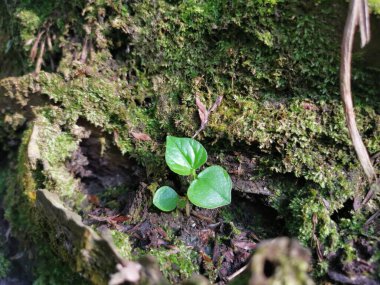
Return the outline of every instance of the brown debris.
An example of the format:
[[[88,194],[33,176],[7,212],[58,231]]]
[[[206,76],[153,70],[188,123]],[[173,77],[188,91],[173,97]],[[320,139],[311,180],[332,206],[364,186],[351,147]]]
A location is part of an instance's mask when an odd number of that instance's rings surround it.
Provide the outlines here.
[[[212,106],[208,111],[206,107],[202,102],[200,101],[198,93],[197,95],[196,93],[195,100],[198,110],[199,115],[201,122],[201,126],[196,132],[193,136],[194,139],[202,130],[204,130],[208,123],[210,114],[217,109],[217,107],[221,104],[223,97],[224,96],[218,96],[216,100]]]
[[[376,280],[372,277],[379,269],[379,264],[376,264],[373,259],[374,255],[380,250],[380,242],[370,242],[364,237],[346,242],[355,250],[355,257],[351,260],[347,260],[343,250],[339,250],[328,258],[330,266],[328,273],[329,277],[334,281],[344,284],[363,285],[379,285],[378,280]]]
[[[130,133],[136,140],[143,141],[150,141],[152,140],[150,136],[144,133],[138,132],[130,132]]]

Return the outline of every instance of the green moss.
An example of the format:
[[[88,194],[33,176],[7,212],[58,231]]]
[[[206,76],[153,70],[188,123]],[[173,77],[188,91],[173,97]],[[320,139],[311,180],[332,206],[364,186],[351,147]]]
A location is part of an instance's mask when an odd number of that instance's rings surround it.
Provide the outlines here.
[[[379,14],[380,14],[380,1],[378,0],[369,0],[368,3],[370,7],[370,8],[374,13]]]
[[[112,230],[111,233],[113,241],[118,250],[122,257],[126,259],[126,260],[130,260],[134,259],[132,253],[132,247],[130,243],[129,238],[127,235],[116,230]]]
[[[65,162],[66,159],[69,158],[72,152],[78,148],[78,142],[74,139],[72,135],[61,131],[59,125],[55,125],[51,124],[48,120],[41,116],[37,125],[39,130],[38,137],[38,144],[40,151],[41,155],[41,159],[48,162],[50,167],[54,167]]]
[[[55,255],[52,250],[46,242],[46,237],[38,214],[35,207],[35,199],[36,183],[27,158],[27,148],[31,134],[31,128],[24,133],[22,144],[19,149],[17,164],[17,168],[9,174],[6,181],[5,212],[6,219],[10,222],[12,229],[14,235],[21,241],[23,246],[35,250],[36,254],[35,259],[36,264],[33,269],[36,279],[36,284],[62,284],[66,282],[76,284],[87,284],[84,280],[70,269],[71,268]]]
[[[176,241],[175,246],[171,251],[166,248],[151,249],[143,254],[150,254],[156,258],[160,266],[161,271],[168,280],[173,284],[177,284],[181,280],[187,279],[194,274],[199,273],[199,269],[197,265],[197,260],[198,254],[193,250],[189,247],[184,244],[180,241]]]
[[[17,12],[14,6],[7,18],[17,28],[11,32],[6,24],[6,35],[0,31],[0,40],[21,53],[21,62],[28,62],[25,41],[36,36],[48,17],[51,21],[51,30],[57,37],[53,47],[57,59],[61,57],[56,72],[42,72],[39,77],[25,76],[17,87],[2,82],[10,95],[28,95],[30,90],[38,90],[59,105],[40,111],[52,126],[48,128],[47,139],[43,144],[45,157],[52,167],[44,175],[49,179],[41,182],[60,193],[66,193],[67,202],[74,192],[75,182],[62,168],[63,162],[78,143],[68,131],[78,118],[84,118],[110,136],[122,152],[137,159],[157,181],[166,175],[163,140],[166,134],[192,136],[200,125],[194,99],[196,93],[209,108],[218,96],[223,96],[223,103],[211,116],[208,126],[198,137],[205,144],[214,146],[215,154],[235,151],[237,146],[247,155],[259,156],[260,172],[273,178],[271,189],[275,194],[268,201],[286,219],[289,232],[314,249],[312,217],[317,216],[317,236],[327,252],[345,246],[342,236],[359,234],[364,221],[353,215],[351,227],[345,220],[333,221],[330,217],[356,196],[363,196],[366,191],[363,175],[348,137],[339,95],[338,73],[341,32],[346,16],[346,2],[323,1],[186,1],[142,0],[120,5],[112,1],[70,1],[22,1]],[[378,89],[379,69],[363,65],[361,55],[357,53],[354,57],[353,85],[358,126],[371,155],[380,151],[380,135]],[[83,37],[88,33],[94,48],[84,65],[73,56],[81,53]],[[33,175],[14,178],[23,182],[25,189],[34,189]],[[28,221],[29,213],[23,214],[16,209],[10,210],[19,225],[24,220]],[[16,129],[23,121],[13,115],[1,128],[14,124]],[[151,137],[152,141],[139,141],[132,135],[136,132],[143,132]],[[25,192],[20,198],[32,202],[34,191]],[[0,52],[0,63],[4,58],[5,46]],[[326,263],[320,263],[319,268],[326,270]],[[369,1],[376,12],[376,1]],[[7,135],[2,135],[1,141],[7,140]],[[0,8],[7,8],[1,1]],[[57,16],[56,11],[65,11]]]
[[[41,24],[41,20],[39,16],[35,12],[35,11],[25,9],[21,9],[17,12],[16,16],[19,20],[22,28],[20,34],[21,38],[25,43],[29,40],[34,39],[37,32]]]
[[[36,141],[42,161],[46,162],[44,165],[44,170],[37,170],[33,173],[38,176],[38,172],[42,171],[39,176],[43,177],[40,185],[59,195],[62,200],[66,203],[66,206],[79,210],[81,206],[84,196],[79,190],[78,182],[67,169],[64,163],[78,147],[79,143],[78,139],[68,132],[62,131],[57,121],[59,121],[59,116],[50,118],[53,122],[49,121],[46,117],[40,115],[36,121],[37,135]]]
[[[2,252],[0,250],[0,279],[5,278],[9,272],[10,270],[11,265],[10,261],[6,258]]]

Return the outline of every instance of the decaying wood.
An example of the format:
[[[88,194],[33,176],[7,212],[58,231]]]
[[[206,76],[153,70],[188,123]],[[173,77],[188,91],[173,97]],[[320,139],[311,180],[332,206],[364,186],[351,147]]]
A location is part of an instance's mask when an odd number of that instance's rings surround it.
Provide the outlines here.
[[[311,258],[310,252],[301,246],[298,241],[284,237],[271,240],[267,240],[260,243],[249,264],[245,267],[243,267],[244,272],[238,271],[239,274],[234,274],[229,277],[230,285],[238,285],[242,284],[257,285],[283,284],[302,285],[311,285],[315,283],[312,280],[307,274],[308,268]]]
[[[356,123],[352,97],[351,84],[351,71],[352,51],[356,27],[360,26],[361,44],[362,47],[368,43],[370,39],[368,4],[366,0],[351,0],[348,14],[345,26],[341,50],[340,86],[341,92],[341,97],[343,102],[346,122],[353,145],[358,157],[358,158],[369,181],[371,184],[376,178],[375,170],[371,162],[366,148],[359,133]]]

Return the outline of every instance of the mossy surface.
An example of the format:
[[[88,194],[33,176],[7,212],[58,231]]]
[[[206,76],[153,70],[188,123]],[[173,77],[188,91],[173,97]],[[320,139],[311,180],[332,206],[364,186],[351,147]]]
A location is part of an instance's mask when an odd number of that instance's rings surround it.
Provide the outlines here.
[[[197,261],[198,253],[188,247],[179,240],[174,246],[172,250],[168,250],[168,249],[164,247],[155,249],[150,249],[149,251],[143,252],[143,256],[147,254],[154,256],[157,260],[164,275],[172,284],[176,284],[182,280],[188,279],[194,274],[199,274],[199,268],[197,265]]]
[[[347,250],[346,241],[361,235],[365,220],[379,204],[377,198],[372,201],[368,210],[358,213],[350,213],[349,221],[338,214],[356,197],[363,197],[368,188],[349,139],[339,96],[338,72],[340,39],[346,12],[346,3],[325,0],[304,2],[296,1],[154,1],[144,0],[125,3],[114,1],[57,1],[40,1],[35,2],[23,1],[18,5],[0,3],[0,7],[7,8],[7,18],[12,24],[0,34],[5,46],[0,53],[0,60],[16,53],[13,75],[31,72],[34,67],[29,55],[38,33],[50,34],[53,40],[52,47],[43,54],[46,65],[38,76],[28,74],[13,80],[20,82],[16,87],[6,80],[0,82],[5,94],[42,96],[49,106],[38,110],[43,122],[49,122],[53,125],[45,129],[45,138],[55,137],[47,144],[41,136],[41,144],[46,148],[43,154],[50,167],[43,175],[53,177],[41,182],[60,193],[73,208],[82,200],[74,190],[75,181],[67,175],[63,167],[64,162],[80,141],[68,131],[78,119],[84,119],[102,130],[123,153],[137,159],[156,180],[167,178],[168,173],[163,162],[165,135],[192,136],[199,127],[195,95],[209,107],[218,96],[223,96],[222,104],[211,116],[207,127],[198,138],[208,149],[212,148],[215,155],[234,151],[237,146],[247,156],[259,156],[260,172],[251,174],[271,177],[273,194],[267,201],[286,221],[287,231],[315,250],[316,244],[313,233],[323,246],[325,255],[340,248]],[[374,154],[380,151],[379,81],[380,69],[362,64],[362,53],[354,54],[353,85],[358,126],[370,153]],[[25,169],[18,169],[26,175],[16,178],[27,191],[19,209],[9,210],[8,218],[28,232],[33,232],[33,225],[26,222],[31,210],[29,202],[33,202],[35,182]],[[13,135],[27,120],[15,113],[2,119],[0,127]],[[136,140],[135,133],[149,134],[150,140]],[[326,262],[320,262],[321,273],[326,271]],[[24,158],[20,156],[18,166],[23,168]],[[6,141],[7,136],[0,134],[0,142]],[[22,98],[27,106],[31,97]],[[49,184],[53,180],[63,182],[56,185]],[[376,1],[370,1],[376,13]],[[74,204],[68,201],[77,194]],[[8,58],[1,66],[10,65]],[[7,196],[12,197],[15,193],[10,190]],[[10,74],[2,71],[2,77]],[[313,218],[318,222],[313,227]]]
[[[132,254],[132,247],[129,240],[129,237],[123,233],[120,232],[116,230],[112,230],[111,233],[112,238],[114,243],[122,257],[126,259],[127,260],[131,260],[135,259]]]
[[[27,146],[30,140],[31,130],[29,129],[24,134],[22,143],[20,147],[16,166],[14,170],[7,176],[5,185],[6,189],[6,194],[4,203],[6,207],[5,217],[10,223],[12,227],[12,233],[22,241],[22,246],[33,255],[35,261],[33,271],[35,278],[35,284],[62,284],[67,282],[75,284],[87,284],[87,282],[70,269],[69,265],[62,262],[62,259],[56,256],[53,250],[46,241],[45,231],[41,226],[40,218],[36,210],[35,204],[37,183],[30,168],[27,156]]]

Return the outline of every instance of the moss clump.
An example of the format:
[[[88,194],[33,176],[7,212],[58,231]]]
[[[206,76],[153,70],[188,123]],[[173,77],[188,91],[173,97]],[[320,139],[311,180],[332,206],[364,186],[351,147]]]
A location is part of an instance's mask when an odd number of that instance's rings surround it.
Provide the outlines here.
[[[368,2],[371,10],[375,13],[378,14],[380,14],[380,1],[378,0],[369,0]]]
[[[167,248],[163,248],[151,249],[143,254],[149,254],[155,257],[160,265],[160,269],[163,273],[165,277],[169,280],[171,284],[177,284],[180,280],[184,280],[190,278],[194,274],[199,273],[199,268],[197,264],[197,260],[198,254],[193,250],[184,244],[180,241],[176,241],[172,250],[168,250]]]
[[[148,133],[153,139],[159,136],[160,130],[157,126],[157,122],[147,109],[142,107],[138,107],[128,94],[125,84],[121,80],[117,85],[111,78],[103,77],[99,74],[86,78],[75,78],[66,82],[63,77],[56,74],[41,73],[38,81],[42,89],[42,93],[46,94],[55,101],[61,103],[64,107],[66,112],[73,118],[77,118],[81,115],[94,125],[102,128],[103,131],[114,137],[114,142],[123,153],[128,153],[135,158],[150,170],[152,171],[158,167],[163,170],[161,155],[157,155],[163,150],[153,141],[140,141],[133,139],[132,133],[137,133],[141,132]],[[77,100],[71,100],[74,96]],[[160,152],[156,153],[159,148]]]
[[[126,259],[126,260],[130,260],[134,259],[132,253],[132,247],[130,243],[129,238],[127,235],[116,230],[112,230],[111,233],[112,238],[114,243],[122,257]]]
[[[37,32],[41,24],[41,20],[38,14],[35,13],[35,11],[25,9],[21,9],[17,12],[16,16],[19,20],[19,22],[22,28],[20,34],[22,42],[26,42],[34,39]]]

